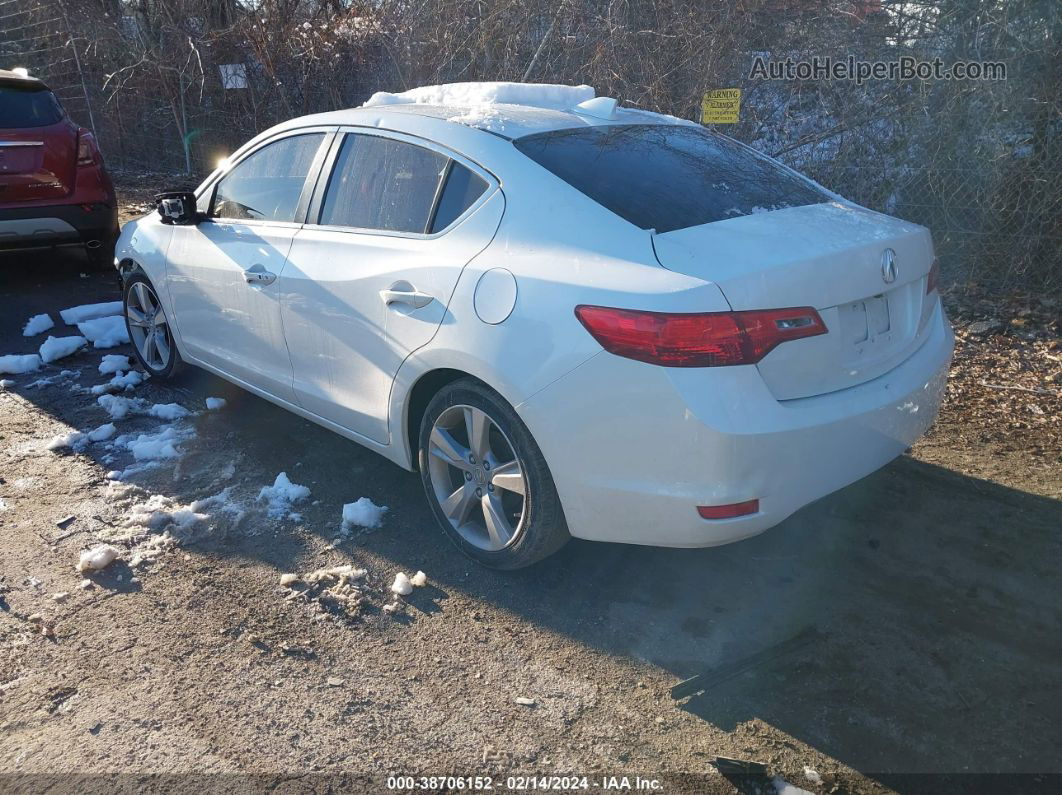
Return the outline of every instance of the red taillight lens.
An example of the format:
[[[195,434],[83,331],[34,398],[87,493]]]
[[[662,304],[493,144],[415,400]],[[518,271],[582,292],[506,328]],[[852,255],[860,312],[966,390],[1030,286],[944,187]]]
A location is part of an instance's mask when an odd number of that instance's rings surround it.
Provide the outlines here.
[[[935,257],[927,276],[926,293],[927,295],[937,289],[939,273],[939,261]]]
[[[776,346],[787,341],[824,334],[828,331],[816,310],[808,307],[747,311],[683,314],[654,312],[581,305],[574,311],[582,324],[607,351],[617,355],[653,364],[674,367],[699,367],[753,364],[759,361]]]
[[[96,155],[98,151],[94,137],[91,132],[84,130],[80,130],[78,136],[77,159],[77,165],[82,166],[93,165],[96,159]]]
[[[748,501],[732,504],[713,506],[699,506],[697,509],[699,515],[705,519],[726,519],[753,514],[759,511],[758,499],[753,499]]]

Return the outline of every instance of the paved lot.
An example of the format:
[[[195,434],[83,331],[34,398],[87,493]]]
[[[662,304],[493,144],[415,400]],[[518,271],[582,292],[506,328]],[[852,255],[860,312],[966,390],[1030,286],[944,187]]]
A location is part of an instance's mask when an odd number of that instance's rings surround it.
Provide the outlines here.
[[[711,550],[666,550],[574,542],[553,559],[522,573],[493,573],[469,563],[434,529],[417,479],[364,449],[195,370],[166,385],[146,384],[129,393],[153,403],[177,402],[200,413],[176,424],[194,435],[180,444],[182,455],[115,485],[103,475],[132,464],[130,454],[94,444],[78,455],[45,450],[52,436],[108,421],[95,399],[72,388],[102,383],[95,366],[107,351],[84,352],[23,377],[0,396],[0,708],[0,773],[32,789],[41,773],[262,773],[271,783],[317,773],[384,774],[453,774],[589,773],[663,778],[668,791],[735,791],[709,764],[718,755],[761,761],[791,783],[813,792],[907,790],[930,781],[896,774],[1062,772],[1061,503],[1020,489],[1022,458],[1015,456],[1010,487],[966,476],[947,464],[947,440],[935,439],[933,465],[911,456],[804,510],[760,538]],[[31,314],[118,296],[112,279],[79,277],[77,264],[38,261],[0,271],[0,353],[32,352],[42,338],[23,339],[20,328]],[[368,568],[362,608],[341,618],[280,588],[279,575],[345,563]],[[168,546],[153,532],[126,528],[139,504],[182,506],[224,490],[244,515],[218,511]],[[256,495],[282,471],[313,491],[298,520],[269,518]],[[333,545],[343,504],[363,496],[390,507],[382,528]],[[109,538],[126,553],[85,591],[74,568],[80,549]],[[394,573],[420,570],[430,578],[395,615],[382,611]],[[117,422],[119,433],[156,433],[163,422],[140,414]],[[700,673],[694,693],[676,701],[669,688]],[[80,375],[30,389],[32,380],[76,369]],[[202,412],[208,394],[229,400],[222,412]]]

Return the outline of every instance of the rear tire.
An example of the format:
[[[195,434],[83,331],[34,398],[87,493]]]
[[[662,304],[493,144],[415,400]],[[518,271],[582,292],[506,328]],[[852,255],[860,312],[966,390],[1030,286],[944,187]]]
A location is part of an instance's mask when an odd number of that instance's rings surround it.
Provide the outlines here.
[[[560,500],[545,459],[526,426],[505,400],[478,381],[467,377],[445,386],[430,402],[421,421],[418,456],[419,468],[429,505],[444,532],[465,555],[490,568],[508,570],[529,566],[556,552],[570,539]]]
[[[127,329],[136,359],[150,377],[162,380],[169,379],[180,369],[181,359],[165,311],[153,286],[145,274],[137,270],[125,280],[123,290],[123,310]]]

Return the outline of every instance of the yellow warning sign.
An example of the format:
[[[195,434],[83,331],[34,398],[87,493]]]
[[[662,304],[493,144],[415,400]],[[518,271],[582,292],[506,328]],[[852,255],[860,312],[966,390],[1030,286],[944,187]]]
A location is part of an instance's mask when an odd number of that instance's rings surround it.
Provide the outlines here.
[[[730,124],[738,122],[741,94],[741,89],[735,88],[731,89],[720,89],[707,92],[703,95],[702,104],[702,116],[701,120],[703,124]]]

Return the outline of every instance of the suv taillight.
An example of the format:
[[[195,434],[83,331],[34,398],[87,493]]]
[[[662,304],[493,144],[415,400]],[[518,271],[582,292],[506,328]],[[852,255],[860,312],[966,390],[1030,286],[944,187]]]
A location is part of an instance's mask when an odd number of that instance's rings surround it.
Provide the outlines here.
[[[937,289],[939,274],[939,262],[937,258],[934,258],[927,276],[926,291],[927,295]]]
[[[93,134],[86,130],[80,130],[78,134],[77,161],[77,166],[84,166],[93,165],[96,161],[96,156],[98,149]]]
[[[761,360],[774,348],[784,342],[824,334],[828,332],[818,312],[810,307],[711,313],[664,313],[581,305],[574,312],[582,324],[607,351],[617,355],[653,364],[672,367],[702,367],[753,364]]]

